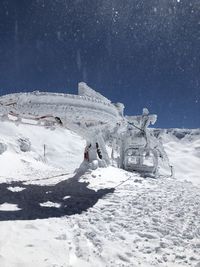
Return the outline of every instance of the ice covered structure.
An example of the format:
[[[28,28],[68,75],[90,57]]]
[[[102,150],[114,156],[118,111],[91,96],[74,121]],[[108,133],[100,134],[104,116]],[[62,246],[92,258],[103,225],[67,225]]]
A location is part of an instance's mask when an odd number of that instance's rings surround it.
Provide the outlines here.
[[[141,173],[144,175],[150,175],[157,176],[158,166],[160,160],[168,161],[167,156],[164,150],[161,142],[155,137],[151,131],[149,131],[148,126],[155,123],[157,119],[157,115],[153,114],[154,115],[149,114],[148,108],[143,108],[143,115],[133,116],[126,116],[123,126],[119,125],[115,129],[113,141],[112,161],[113,159],[114,163],[117,159],[117,166],[128,171],[136,171]],[[118,157],[114,157],[114,151],[118,151]]]
[[[7,95],[0,97],[0,109],[1,119],[3,120],[12,118],[16,123],[29,123],[47,126],[48,127],[54,126],[56,123],[74,131],[90,142],[91,146],[95,147],[97,142],[98,143],[106,165],[110,164],[110,162],[102,135],[105,131],[105,129],[112,129],[119,121],[123,120],[123,110],[124,106],[120,103],[114,104],[105,97],[91,88],[85,83],[82,82],[78,84],[78,95],[56,93],[42,92],[36,91],[28,93],[16,93]]]
[[[87,134],[88,131],[83,129],[92,128],[98,128],[103,127],[108,124],[113,127],[122,117],[121,114],[121,109],[113,104],[109,100],[86,85],[85,83],[81,82],[78,87],[78,95],[56,93],[42,92],[36,91],[29,93],[19,93],[11,94],[0,97],[0,113],[3,115],[11,113],[16,115],[19,117],[37,118],[43,116],[49,117],[53,115],[55,117],[60,118],[65,127],[76,129],[81,128],[81,132]]]
[[[156,115],[149,115],[149,111],[144,107],[142,116],[138,116],[135,118],[138,123],[138,126],[133,122],[128,121],[128,127],[126,132],[123,137],[121,146],[120,157],[120,167],[127,170],[143,172],[144,174],[151,173],[155,174],[157,169],[158,163],[158,155],[157,151],[153,145],[152,139],[147,129],[148,126],[155,123],[157,118]]]
[[[95,151],[97,144],[102,156],[102,160],[97,157],[95,159],[92,155],[90,161],[98,160],[99,166],[108,165],[111,163],[108,151],[108,143],[113,139],[117,140],[113,150],[119,150],[118,167],[131,171],[150,172],[155,173],[157,169],[159,150],[160,146],[148,130],[148,126],[155,123],[157,118],[156,115],[150,115],[147,109],[143,109],[143,114],[140,116],[134,116],[124,117],[124,105],[121,103],[112,104],[110,100],[100,94],[91,88],[85,83],[81,82],[78,86],[78,95],[43,92],[36,91],[28,93],[16,93],[3,96],[0,97],[0,115],[2,120],[8,119],[12,118],[16,123],[31,123],[50,127],[56,124],[67,128],[76,132],[85,138],[89,146]]]

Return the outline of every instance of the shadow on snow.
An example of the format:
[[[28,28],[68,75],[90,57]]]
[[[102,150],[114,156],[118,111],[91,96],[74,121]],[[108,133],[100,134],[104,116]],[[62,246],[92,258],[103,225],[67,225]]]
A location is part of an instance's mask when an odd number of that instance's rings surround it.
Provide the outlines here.
[[[0,221],[13,220],[29,220],[51,218],[61,217],[66,215],[70,215],[79,214],[93,206],[97,203],[97,201],[107,194],[109,193],[113,193],[115,189],[101,189],[97,191],[92,190],[87,187],[89,183],[83,182],[79,182],[79,179],[83,173],[79,172],[73,177],[67,180],[59,182],[55,185],[51,186],[31,185],[32,184],[26,185],[22,182],[4,183],[0,184],[0,205],[5,203],[17,205],[20,210],[8,211],[0,211]],[[59,207],[45,207],[40,205],[40,203],[48,202],[59,203]],[[22,191],[18,192],[13,192],[8,189],[10,187],[21,187],[26,188]]]

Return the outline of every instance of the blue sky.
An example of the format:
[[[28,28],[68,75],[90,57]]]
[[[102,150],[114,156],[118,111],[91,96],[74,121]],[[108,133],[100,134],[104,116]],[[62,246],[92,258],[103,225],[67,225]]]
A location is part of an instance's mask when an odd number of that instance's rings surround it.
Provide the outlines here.
[[[36,90],[75,93],[77,92],[77,85],[78,81],[84,81],[114,102],[122,102],[126,105],[125,113],[129,115],[140,114],[143,107],[148,107],[150,112],[158,114],[157,127],[169,128],[171,127],[200,128],[200,0],[122,0],[10,0],[1,0],[0,5],[0,91],[1,95],[7,93]]]

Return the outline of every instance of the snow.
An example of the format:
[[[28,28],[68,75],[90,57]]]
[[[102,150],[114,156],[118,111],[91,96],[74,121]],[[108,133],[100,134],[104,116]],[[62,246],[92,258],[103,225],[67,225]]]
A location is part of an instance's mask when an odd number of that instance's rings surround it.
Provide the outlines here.
[[[84,174],[86,179],[94,181],[101,174],[101,182],[91,182],[91,187],[95,189],[112,186],[117,186],[119,182],[124,181],[114,193],[108,194],[98,201],[96,205],[81,214],[41,220],[9,221],[1,222],[1,253],[0,262],[1,266],[39,266],[44,267],[53,266],[124,266],[196,266],[200,261],[199,254],[200,238],[199,234],[200,216],[200,191],[190,183],[182,182],[172,179],[144,179],[133,173],[128,173],[112,167]],[[110,180],[113,174],[115,178],[113,184]]]
[[[143,179],[138,172],[128,172],[111,166],[94,170],[88,169],[78,169],[82,162],[86,142],[81,135],[63,127],[46,128],[42,126],[4,121],[0,121],[0,143],[5,144],[7,148],[0,156],[0,266],[5,267],[77,267],[81,266],[88,267],[98,266],[122,267],[176,267],[191,266],[198,267],[200,263],[200,171],[199,167],[200,147],[200,130],[184,132],[180,130],[172,131],[160,131],[159,135],[162,140],[171,164],[175,171],[175,178],[164,175],[155,179],[148,177]],[[19,138],[30,140],[30,151],[24,152],[20,150]],[[44,157],[44,144],[46,149]]]
[[[17,205],[8,203],[3,203],[5,204],[0,205],[0,211],[15,211],[20,210]]]
[[[111,165],[110,167],[104,168],[98,168],[96,171],[95,169],[89,177],[88,173],[87,173],[81,177],[80,181],[87,182],[89,182],[88,188],[90,188],[96,190],[101,189],[106,187],[109,188],[115,187],[116,185],[120,184],[130,177],[138,177],[138,174],[130,174],[129,172],[125,172],[124,170],[112,167]]]
[[[188,133],[184,136],[181,130],[178,130],[178,134],[175,132],[163,133],[161,136],[165,149],[165,150],[168,155],[170,162],[174,167],[175,174],[175,178],[181,181],[186,180],[200,187],[200,130],[192,131]],[[180,139],[183,135],[184,137]]]
[[[16,186],[17,187],[8,187],[7,189],[13,192],[19,192],[25,190],[25,188]]]
[[[50,201],[46,201],[48,202],[40,203],[41,208],[42,207],[53,207],[60,208],[61,205],[59,203],[55,203]]]
[[[31,179],[30,176],[34,179],[39,178],[44,178],[45,175],[50,176],[56,173],[56,174],[66,172],[70,173],[80,166],[83,159],[83,152],[85,145],[85,141],[78,135],[68,130],[59,127],[54,130],[44,128],[44,127],[29,125],[21,125],[16,126],[13,122],[0,122],[0,140],[8,146],[7,150],[0,156],[0,161],[1,171],[0,173],[1,181],[5,181],[7,177],[11,177],[15,180]],[[31,143],[31,152],[22,152],[18,143],[18,138],[28,138]],[[44,144],[46,148],[46,154],[44,158]]]

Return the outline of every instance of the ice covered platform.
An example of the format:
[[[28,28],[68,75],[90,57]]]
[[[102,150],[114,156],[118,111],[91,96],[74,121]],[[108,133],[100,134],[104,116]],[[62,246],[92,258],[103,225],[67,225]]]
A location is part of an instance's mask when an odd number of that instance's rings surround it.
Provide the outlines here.
[[[52,115],[61,119],[63,123],[63,125],[69,128],[73,125],[81,126],[86,127],[99,126],[108,124],[111,126],[115,124],[122,119],[124,106],[120,103],[114,104],[109,100],[105,97],[91,88],[85,83],[81,82],[78,86],[78,94],[76,95],[59,93],[53,93],[36,91],[27,93],[18,93],[10,94],[0,97],[0,114],[6,114],[12,112],[19,116],[37,116]]]

